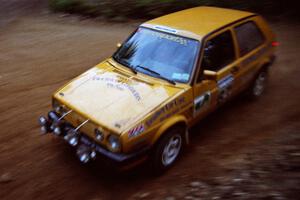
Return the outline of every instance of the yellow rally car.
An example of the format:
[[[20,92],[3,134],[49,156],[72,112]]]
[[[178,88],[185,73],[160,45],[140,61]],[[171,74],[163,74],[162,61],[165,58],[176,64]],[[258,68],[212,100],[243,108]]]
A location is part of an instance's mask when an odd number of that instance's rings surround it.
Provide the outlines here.
[[[189,140],[188,130],[191,126],[236,95],[247,89],[251,97],[258,97],[263,93],[267,76],[268,68],[275,58],[274,51],[277,43],[273,34],[264,20],[259,16],[252,13],[234,10],[209,7],[198,7],[178,12],[154,19],[140,25],[137,29],[118,49],[114,55],[76,78],[55,92],[53,96],[53,111],[48,112],[48,117],[41,117],[39,121],[42,133],[53,132],[54,135],[61,136],[71,145],[77,148],[77,153],[81,162],[85,163],[99,155],[115,163],[130,164],[136,163],[150,156],[155,171],[164,171],[174,164],[184,146]]]

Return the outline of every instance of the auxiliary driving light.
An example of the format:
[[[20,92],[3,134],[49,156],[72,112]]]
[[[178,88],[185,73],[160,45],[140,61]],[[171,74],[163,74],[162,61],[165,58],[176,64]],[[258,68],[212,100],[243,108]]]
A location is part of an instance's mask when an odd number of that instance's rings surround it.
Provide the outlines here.
[[[58,121],[59,117],[58,116],[54,111],[50,111],[48,114],[49,120],[54,121]]]
[[[69,144],[72,146],[76,146],[78,143],[78,137],[76,136],[72,136],[69,141]]]
[[[85,164],[86,163],[90,161],[90,160],[94,160],[96,158],[96,154],[95,150],[93,150],[89,147],[83,144],[82,144],[77,148],[77,152],[76,152],[78,157],[81,162]]]
[[[64,138],[71,146],[75,146],[79,143],[79,139],[76,131],[71,129],[70,129],[66,135],[65,134]]]
[[[81,162],[86,163],[90,160],[90,157],[88,153],[86,152],[87,153],[83,153],[82,156],[81,154],[79,158]]]
[[[41,126],[45,126],[47,123],[47,119],[46,118],[42,116],[42,117],[39,118],[39,123]]]
[[[60,135],[62,133],[61,128],[58,126],[56,126],[53,131],[55,133],[53,134]]]
[[[97,152],[93,151],[90,153],[90,157],[93,159],[97,158],[96,157],[96,153]]]
[[[48,131],[46,126],[41,126],[40,130],[41,132],[41,134],[46,134]]]
[[[54,131],[55,127],[55,125],[53,124],[51,124],[50,129],[52,131]]]

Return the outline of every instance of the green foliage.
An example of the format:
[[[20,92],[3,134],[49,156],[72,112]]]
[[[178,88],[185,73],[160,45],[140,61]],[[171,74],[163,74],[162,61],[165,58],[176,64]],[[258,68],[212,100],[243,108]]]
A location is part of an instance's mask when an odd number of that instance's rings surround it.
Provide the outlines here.
[[[49,0],[49,6],[52,11],[57,12],[75,13],[85,15],[96,16],[97,14],[97,9],[93,6],[86,3],[86,1],[82,0]]]
[[[287,6],[286,0],[279,0],[275,1],[271,0],[201,0],[129,0],[49,0],[49,5],[52,10],[56,12],[78,13],[82,15],[97,16],[105,16],[109,18],[113,18],[117,17],[122,18],[151,18],[166,14],[172,12],[192,7],[204,5],[223,7],[234,8],[245,10],[248,10],[256,12],[270,13],[277,14],[283,11]]]
[[[75,11],[79,7],[81,6],[83,2],[78,0],[50,0],[49,3],[50,8],[54,11],[61,12],[70,12]]]

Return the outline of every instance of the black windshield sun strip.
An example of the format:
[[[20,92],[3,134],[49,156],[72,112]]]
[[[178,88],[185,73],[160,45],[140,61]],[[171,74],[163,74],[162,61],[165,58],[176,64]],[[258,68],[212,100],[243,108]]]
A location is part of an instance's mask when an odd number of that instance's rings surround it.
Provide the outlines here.
[[[161,75],[157,72],[145,67],[139,65],[135,67],[137,68],[141,68],[147,71],[160,76]]]
[[[172,84],[175,85],[176,85],[176,82],[165,77],[160,75],[158,75],[159,77],[160,78],[167,81]]]
[[[161,76],[161,74],[155,71],[145,67],[138,65],[134,68],[141,68],[147,71],[156,75],[160,78],[167,81],[172,84],[175,85],[176,85],[175,81],[169,79],[163,76]]]
[[[114,60],[123,65],[130,69],[134,74],[137,74],[137,71],[127,62],[123,60],[116,58],[116,56],[113,56]]]

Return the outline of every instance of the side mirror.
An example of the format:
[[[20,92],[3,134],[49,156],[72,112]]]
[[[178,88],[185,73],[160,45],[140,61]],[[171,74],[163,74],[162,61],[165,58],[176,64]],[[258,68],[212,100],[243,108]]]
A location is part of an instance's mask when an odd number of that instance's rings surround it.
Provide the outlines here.
[[[121,43],[117,43],[116,47],[119,48],[123,45]]]
[[[208,70],[204,70],[203,72],[203,76],[205,80],[217,80],[217,72]]]

